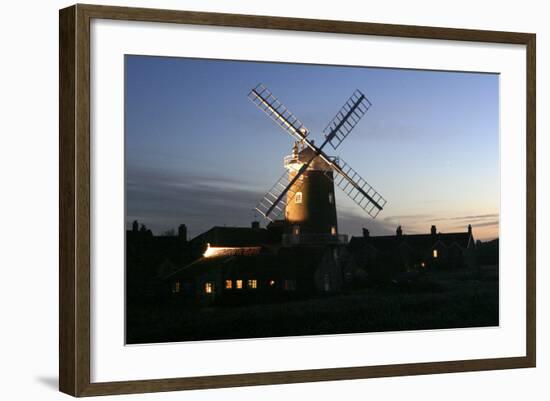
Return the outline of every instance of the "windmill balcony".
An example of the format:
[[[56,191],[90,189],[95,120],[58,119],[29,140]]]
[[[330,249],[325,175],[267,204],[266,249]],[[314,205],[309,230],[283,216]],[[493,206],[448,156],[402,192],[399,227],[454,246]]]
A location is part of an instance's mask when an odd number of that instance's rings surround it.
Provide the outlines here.
[[[346,244],[348,241],[348,236],[344,234],[339,234],[335,235],[329,234],[283,234],[282,239],[282,246],[309,245],[314,245],[337,244]]]
[[[291,154],[284,157],[284,167],[287,168],[292,165],[301,164],[301,161],[300,161],[298,156],[296,155]],[[293,168],[297,168],[296,166],[292,166]]]

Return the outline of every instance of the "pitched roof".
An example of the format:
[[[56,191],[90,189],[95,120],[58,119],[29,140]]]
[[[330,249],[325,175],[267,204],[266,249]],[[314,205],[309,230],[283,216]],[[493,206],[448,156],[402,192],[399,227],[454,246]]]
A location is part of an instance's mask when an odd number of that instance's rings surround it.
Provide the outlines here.
[[[243,248],[249,250],[245,252],[229,253],[224,253],[211,257],[202,257],[189,264],[178,269],[165,277],[166,279],[190,275],[197,273],[204,273],[225,267],[234,267],[239,269],[240,271],[245,270],[254,271],[272,269],[278,271],[285,270],[306,271],[307,269],[314,268],[320,263],[327,249],[323,247],[294,247],[290,248],[282,248],[277,252],[270,252],[265,248]]]
[[[353,237],[350,241],[350,248],[356,249],[368,244],[381,251],[389,251],[402,244],[406,244],[415,249],[423,251],[431,249],[437,242],[441,242],[447,246],[450,246],[455,243],[462,248],[467,248],[471,235],[467,232],[459,233],[438,233],[434,235],[430,234],[416,234],[410,235],[404,234],[400,236],[395,235],[385,236]]]
[[[190,241],[192,245],[197,245],[209,243],[211,246],[222,247],[242,247],[259,246],[259,245],[273,242],[273,241],[268,230],[262,228],[240,227],[228,227],[214,226],[209,230],[197,236]]]

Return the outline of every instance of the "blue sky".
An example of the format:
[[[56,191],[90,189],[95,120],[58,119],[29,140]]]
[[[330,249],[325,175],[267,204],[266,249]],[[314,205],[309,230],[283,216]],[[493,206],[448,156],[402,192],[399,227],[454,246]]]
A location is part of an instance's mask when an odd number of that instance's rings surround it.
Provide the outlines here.
[[[475,237],[483,240],[498,237],[499,200],[499,75],[490,74],[351,67],[139,56],[126,56],[125,111],[127,225],[136,218],[158,234],[185,222],[192,238],[214,225],[247,226],[255,217],[253,210],[257,203],[284,171],[282,160],[291,150],[293,139],[250,102],[247,97],[249,90],[261,81],[309,128],[313,138],[321,142],[323,129],[357,87],[374,104],[342,145],[330,154],[339,155],[388,200],[386,207],[374,220],[337,189],[336,196],[340,232],[358,236],[362,227],[368,227],[372,234],[392,233],[400,223],[405,233],[427,232],[433,223],[442,232],[464,231],[471,222]]]

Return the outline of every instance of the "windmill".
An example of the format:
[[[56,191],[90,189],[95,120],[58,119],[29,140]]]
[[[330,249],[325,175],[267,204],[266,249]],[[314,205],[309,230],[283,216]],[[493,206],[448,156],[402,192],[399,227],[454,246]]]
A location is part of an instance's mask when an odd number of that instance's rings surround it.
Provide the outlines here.
[[[317,146],[309,136],[310,132],[300,120],[296,117],[262,84],[258,84],[248,95],[249,99],[264,112],[295,140],[291,155],[285,157],[284,161],[285,171],[255,208],[263,217],[272,222],[284,212],[288,234],[297,239],[307,239],[299,242],[339,242],[334,193],[334,183],[360,207],[374,219],[387,203],[385,199],[340,157],[328,156],[323,150],[329,143],[335,151],[347,137],[371,106],[371,103],[360,90],[355,90],[351,96],[323,131],[324,139],[321,145]]]

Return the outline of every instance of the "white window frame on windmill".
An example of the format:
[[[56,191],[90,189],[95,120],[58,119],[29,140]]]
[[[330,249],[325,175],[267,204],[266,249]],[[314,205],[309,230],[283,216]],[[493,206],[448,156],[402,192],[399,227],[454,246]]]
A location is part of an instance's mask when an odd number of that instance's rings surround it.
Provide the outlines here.
[[[303,200],[303,197],[302,192],[296,192],[295,197],[295,203],[298,204],[302,204]]]
[[[331,192],[329,192],[328,196],[329,204],[333,204],[334,202],[334,194]]]

